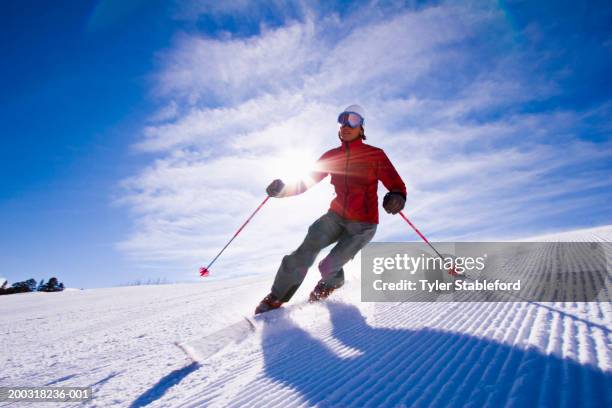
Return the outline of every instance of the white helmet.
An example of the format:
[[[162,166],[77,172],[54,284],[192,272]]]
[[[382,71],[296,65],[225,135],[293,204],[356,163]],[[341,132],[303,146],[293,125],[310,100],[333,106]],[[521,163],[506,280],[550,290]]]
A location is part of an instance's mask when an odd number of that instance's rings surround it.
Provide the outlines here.
[[[350,112],[359,114],[362,118],[364,121],[365,119],[365,111],[363,107],[357,104],[353,104],[345,108],[343,112]]]

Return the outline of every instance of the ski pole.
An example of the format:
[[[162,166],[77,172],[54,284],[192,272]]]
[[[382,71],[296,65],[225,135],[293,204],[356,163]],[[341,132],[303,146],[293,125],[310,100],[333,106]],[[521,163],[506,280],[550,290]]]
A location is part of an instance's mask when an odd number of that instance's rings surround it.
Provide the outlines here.
[[[254,216],[263,206],[268,200],[271,196],[266,196],[266,197],[249,217],[236,232],[233,236],[221,250],[214,258],[206,267],[200,267],[200,276],[204,277],[210,275],[209,269],[217,259],[238,235]]]
[[[438,256],[443,262],[444,264],[445,260],[444,258],[429,241],[416,227],[401,211],[399,213],[402,218],[408,223],[424,242],[429,245],[429,246]],[[455,270],[454,266],[451,266],[448,271],[449,275],[455,276],[459,274],[455,271]]]

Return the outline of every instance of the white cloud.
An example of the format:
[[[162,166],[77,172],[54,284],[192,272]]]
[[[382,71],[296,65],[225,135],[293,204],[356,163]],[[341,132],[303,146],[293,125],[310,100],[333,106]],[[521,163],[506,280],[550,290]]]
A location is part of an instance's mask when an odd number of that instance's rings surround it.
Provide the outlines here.
[[[153,113],[149,119],[150,122],[155,123],[169,121],[176,118],[179,113],[178,108],[178,104],[172,99],[169,103],[159,109],[154,113]]]
[[[234,104],[263,93],[297,91],[303,86],[300,82],[302,71],[309,68],[314,69],[319,53],[313,22],[308,21],[304,23],[295,23],[276,30],[264,31],[261,36],[243,39],[231,39],[224,41],[184,35],[179,39],[175,48],[159,57],[164,61],[165,68],[159,75],[159,94],[180,96],[191,102],[204,98],[223,105]]]

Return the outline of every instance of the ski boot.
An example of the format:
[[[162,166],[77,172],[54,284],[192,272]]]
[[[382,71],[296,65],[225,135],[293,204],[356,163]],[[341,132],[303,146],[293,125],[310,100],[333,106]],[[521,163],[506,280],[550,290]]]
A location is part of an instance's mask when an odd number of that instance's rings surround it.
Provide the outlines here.
[[[310,294],[309,298],[309,302],[311,303],[319,301],[325,299],[330,296],[333,291],[339,287],[335,287],[328,284],[320,280]]]
[[[276,309],[280,308],[283,302],[282,302],[274,295],[270,292],[259,304],[255,310],[255,315],[266,312]]]

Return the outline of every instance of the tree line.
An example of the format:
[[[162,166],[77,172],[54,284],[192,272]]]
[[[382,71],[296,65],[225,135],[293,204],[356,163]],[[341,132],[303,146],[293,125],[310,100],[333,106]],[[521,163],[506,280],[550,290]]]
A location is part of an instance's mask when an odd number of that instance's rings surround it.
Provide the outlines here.
[[[17,293],[36,292],[36,291],[43,292],[58,292],[64,290],[64,284],[58,281],[57,277],[52,277],[46,284],[43,278],[38,284],[35,279],[31,278],[25,281],[17,282],[13,283],[10,287],[7,287],[8,281],[0,282],[0,295],[4,295]]]

